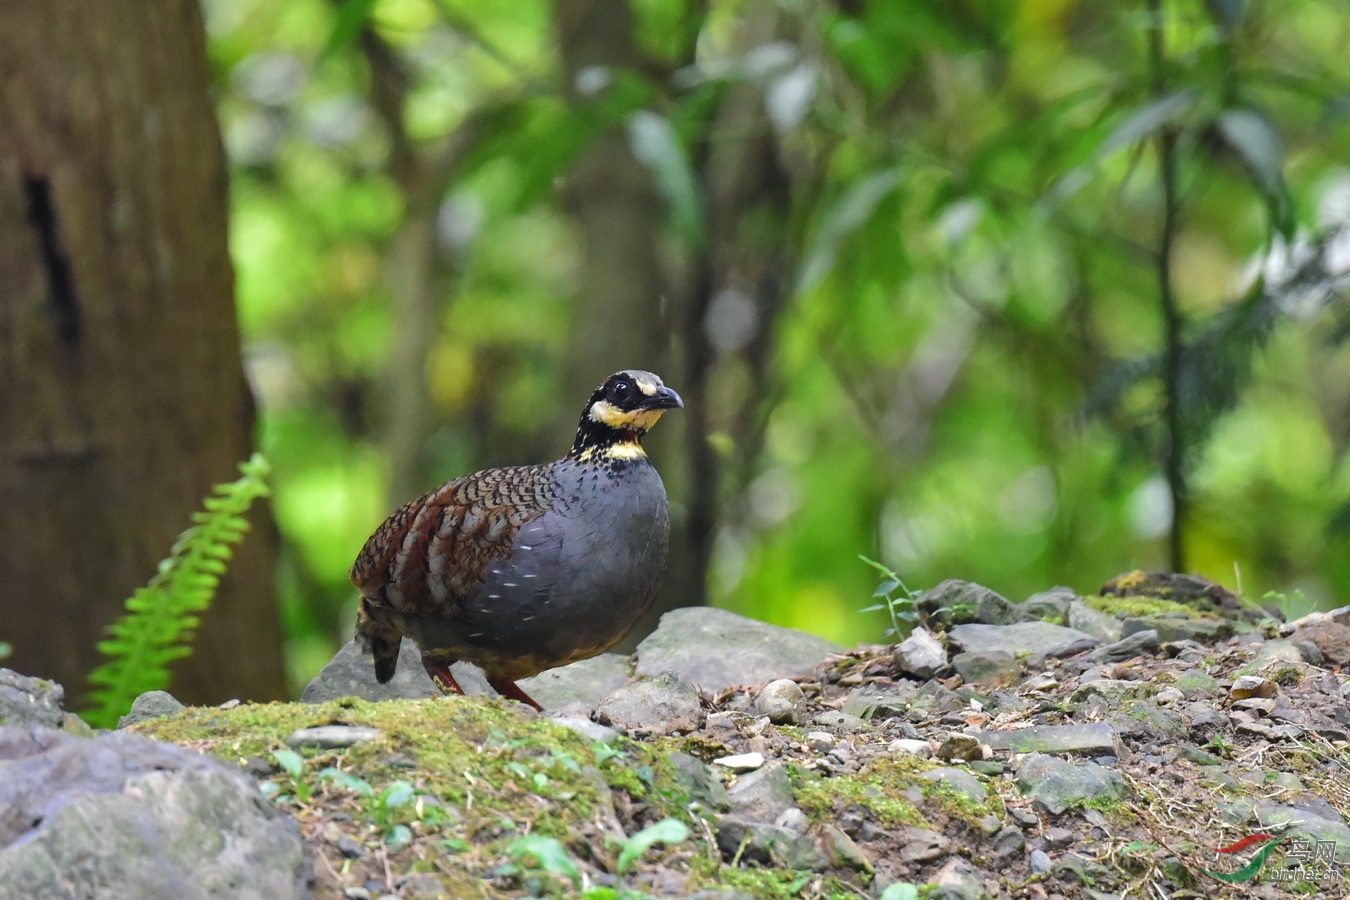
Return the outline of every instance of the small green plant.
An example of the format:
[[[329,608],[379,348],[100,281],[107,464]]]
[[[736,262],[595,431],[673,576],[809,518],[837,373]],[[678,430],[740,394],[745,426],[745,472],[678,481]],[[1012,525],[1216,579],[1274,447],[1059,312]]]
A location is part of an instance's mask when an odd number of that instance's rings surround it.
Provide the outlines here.
[[[911,883],[905,882],[896,882],[887,886],[880,896],[879,900],[917,900],[919,895],[917,886]]]
[[[12,646],[6,642],[0,641],[0,659],[5,659],[12,653]]]
[[[585,877],[560,840],[540,835],[526,835],[513,842],[509,852],[519,875],[532,871],[541,872],[556,882],[565,879],[583,900],[636,900],[648,896],[640,892],[626,889],[621,882],[618,888],[587,886]],[[621,880],[647,850],[658,844],[678,844],[688,839],[691,833],[685,824],[675,819],[665,819],[636,832],[621,844],[615,870]]]
[[[193,525],[182,533],[150,582],[125,601],[126,613],[108,628],[109,637],[97,645],[107,660],[90,674],[93,706],[83,717],[94,727],[113,727],[139,694],[169,687],[169,664],[191,653],[191,642],[201,614],[209,607],[234,548],[249,530],[245,515],[256,498],[267,496],[270,467],[262,455],[256,454],[239,466],[243,477],[231,483],[219,485],[203,502],[204,510],[193,513]]]
[[[884,632],[887,637],[897,637],[907,635],[919,621],[918,602],[923,594],[911,591],[904,584],[898,574],[881,563],[860,554],[860,559],[866,564],[876,570],[882,577],[882,581],[874,592],[873,599],[880,598],[881,602],[864,608],[860,612],[887,611],[891,621],[891,627]]]
[[[271,754],[272,759],[291,777],[291,789],[289,793],[283,791],[282,786],[272,782],[266,782],[262,787],[263,793],[273,797],[274,802],[281,804],[288,802],[292,797],[301,805],[307,803],[312,793],[312,786],[303,777],[305,761],[303,756],[295,751],[287,749],[279,749]]]
[[[377,791],[370,783],[360,777],[333,767],[328,767],[319,772],[319,781],[328,781],[336,786],[362,795],[363,808],[386,845],[394,847],[407,843],[413,836],[411,829],[399,818],[406,818],[434,825],[440,824],[448,818],[437,798],[418,791],[411,783],[401,780],[393,781],[381,791]]]

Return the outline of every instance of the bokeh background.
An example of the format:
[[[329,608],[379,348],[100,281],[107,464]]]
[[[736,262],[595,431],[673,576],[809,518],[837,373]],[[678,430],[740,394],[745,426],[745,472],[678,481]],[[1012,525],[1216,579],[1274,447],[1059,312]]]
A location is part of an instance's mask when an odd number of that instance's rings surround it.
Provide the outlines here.
[[[672,495],[675,537],[664,606],[705,602],[849,643],[881,640],[889,619],[867,608],[878,579],[859,554],[884,561],[917,590],[951,577],[981,582],[1015,600],[1060,583],[1091,594],[1110,576],[1137,567],[1198,572],[1260,601],[1269,591],[1293,613],[1350,602],[1350,78],[1350,18],[1340,0],[1133,0],[1129,2],[937,0],[206,0],[202,7],[214,103],[229,164],[229,238],[246,369],[258,403],[258,444],[275,466],[276,578],[289,687],[295,692],[349,635],[355,600],[345,572],[366,537],[400,502],[472,468],[555,459],[565,448],[586,394],[604,375],[623,366],[657,370],[687,401],[648,441]]]

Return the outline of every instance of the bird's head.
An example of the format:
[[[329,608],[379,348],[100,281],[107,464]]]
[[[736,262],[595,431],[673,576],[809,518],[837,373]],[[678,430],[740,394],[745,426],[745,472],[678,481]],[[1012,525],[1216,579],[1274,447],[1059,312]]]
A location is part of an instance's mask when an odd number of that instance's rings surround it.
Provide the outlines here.
[[[594,391],[581,415],[575,442],[569,456],[583,461],[601,458],[612,460],[634,459],[645,455],[639,440],[670,409],[683,407],[683,402],[675,391],[666,387],[658,376],[642,370],[624,370],[611,375]]]

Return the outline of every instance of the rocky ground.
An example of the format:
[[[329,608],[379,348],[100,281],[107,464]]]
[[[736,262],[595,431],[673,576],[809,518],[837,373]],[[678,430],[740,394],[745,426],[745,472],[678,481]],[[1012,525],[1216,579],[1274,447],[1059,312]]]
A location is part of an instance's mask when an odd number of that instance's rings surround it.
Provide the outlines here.
[[[60,708],[59,687],[0,671],[0,877],[0,896],[94,896],[79,885],[123,885],[121,896],[180,897],[622,897],[1115,898],[1350,896],[1350,672],[1350,607],[1286,624],[1199,579],[1131,573],[1086,599],[1059,588],[1015,604],[977,585],[950,581],[927,593],[916,610],[925,624],[897,646],[835,647],[818,638],[706,608],[669,613],[632,659],[610,655],[546,674],[523,686],[549,709],[545,716],[504,700],[438,697],[406,645],[396,681],[379,687],[353,646],[345,647],[297,703],[185,709],[165,694],[144,696],[118,733],[92,736]],[[1257,834],[1271,835],[1233,852],[1215,852]],[[467,670],[460,683],[489,690]]]

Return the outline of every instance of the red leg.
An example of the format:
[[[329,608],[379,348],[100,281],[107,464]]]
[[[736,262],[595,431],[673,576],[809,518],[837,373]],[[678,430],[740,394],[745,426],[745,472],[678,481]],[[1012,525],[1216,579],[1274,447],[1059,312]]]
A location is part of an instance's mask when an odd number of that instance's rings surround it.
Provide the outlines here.
[[[542,706],[528,695],[513,681],[502,679],[498,680],[488,680],[491,687],[504,697],[529,705],[538,711],[543,712]]]
[[[459,686],[450,669],[449,663],[437,662],[424,656],[421,661],[427,673],[440,690],[446,694],[452,694],[465,695],[463,689]]]

